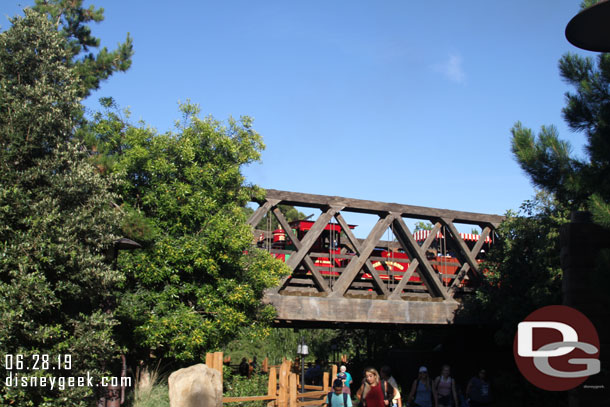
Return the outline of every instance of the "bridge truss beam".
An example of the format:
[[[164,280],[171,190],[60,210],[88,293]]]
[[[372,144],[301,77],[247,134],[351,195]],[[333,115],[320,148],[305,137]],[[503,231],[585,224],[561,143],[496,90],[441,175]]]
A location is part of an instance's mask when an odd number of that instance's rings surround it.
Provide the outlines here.
[[[501,216],[345,198],[274,190],[266,190],[266,197],[248,221],[255,228],[267,214],[274,214],[295,250],[279,250],[268,247],[269,251],[276,256],[283,255],[293,273],[281,281],[280,285],[266,293],[265,300],[277,308],[279,321],[324,322],[328,323],[441,324],[455,323],[455,313],[460,307],[458,297],[482,281],[483,273],[479,266],[482,246],[495,234],[495,228],[503,220]],[[304,236],[298,237],[280,210],[279,204],[319,209],[322,213]],[[314,252],[312,248],[333,218],[347,239],[350,249],[334,255]],[[380,217],[365,240],[356,238],[342,215],[346,212],[373,214]],[[446,245],[455,253],[453,262],[458,271],[450,275],[439,273],[439,264],[448,264],[448,259],[428,256],[428,250],[441,232]],[[431,221],[434,227],[423,243],[416,241],[405,222],[405,218]],[[469,247],[456,228],[455,223],[478,225],[483,231],[477,242]],[[405,254],[399,261],[408,268],[399,273],[395,271],[396,259],[382,258],[374,253],[381,247],[387,247]],[[393,231],[397,242],[385,242],[381,240],[388,227]],[[418,277],[418,285],[412,282],[414,276]],[[329,264],[325,269],[320,259]],[[450,278],[451,284],[443,283]],[[470,287],[464,287],[467,280]]]

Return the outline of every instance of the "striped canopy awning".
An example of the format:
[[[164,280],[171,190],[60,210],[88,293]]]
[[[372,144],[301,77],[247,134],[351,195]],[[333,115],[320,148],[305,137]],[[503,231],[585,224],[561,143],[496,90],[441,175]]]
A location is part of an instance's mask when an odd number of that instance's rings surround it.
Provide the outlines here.
[[[419,242],[423,242],[429,235],[431,231],[425,230],[420,230],[413,233],[415,240]],[[474,241],[472,242],[478,241],[480,237],[478,234],[466,233],[460,233],[460,237],[465,241]],[[436,239],[443,239],[443,234],[439,231],[436,236]],[[489,235],[485,240],[486,243],[491,243],[492,241]]]

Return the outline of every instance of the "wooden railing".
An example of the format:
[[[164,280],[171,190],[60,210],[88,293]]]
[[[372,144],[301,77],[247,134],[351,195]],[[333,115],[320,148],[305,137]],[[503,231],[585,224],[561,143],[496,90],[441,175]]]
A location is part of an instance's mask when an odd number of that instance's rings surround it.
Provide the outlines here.
[[[268,379],[267,394],[263,395],[234,397],[223,397],[223,403],[239,403],[257,401],[268,401],[267,407],[289,407],[320,406],[325,403],[325,398],[330,391],[332,391],[331,380],[337,376],[337,366],[333,365],[331,371],[323,373],[322,386],[304,385],[305,392],[301,392],[301,387],[299,383],[299,374],[292,372],[293,362],[289,360],[284,360],[282,364],[278,366],[270,366],[268,370]],[[206,365],[211,368],[220,372],[222,378],[223,364],[223,356],[222,352],[216,352],[206,354]]]

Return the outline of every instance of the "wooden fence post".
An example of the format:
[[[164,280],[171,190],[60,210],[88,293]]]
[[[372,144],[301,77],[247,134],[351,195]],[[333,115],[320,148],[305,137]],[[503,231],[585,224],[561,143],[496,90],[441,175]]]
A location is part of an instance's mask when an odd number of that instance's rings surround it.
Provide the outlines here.
[[[294,372],[289,375],[289,407],[297,407],[297,376]]]
[[[331,381],[329,372],[324,372],[323,375],[323,379],[322,384],[324,392],[325,391],[329,391],[329,388],[333,385],[329,386],[329,382],[331,382]]]
[[[221,379],[222,381],[223,373],[223,352],[215,352],[213,356],[214,358],[214,364],[213,368],[219,372],[220,374]]]
[[[277,372],[275,367],[271,367],[269,371],[268,380],[268,396],[273,396],[277,397],[278,393],[277,384]],[[277,406],[277,400],[275,400],[270,402],[266,405],[269,407]]]
[[[278,407],[288,407],[288,377],[290,366],[288,362],[284,361],[280,367],[279,380]]]
[[[212,368],[213,368],[213,354],[211,353],[207,353],[206,356],[205,363],[207,367]]]
[[[262,372],[268,372],[269,368],[268,361],[268,357],[265,357],[265,358],[262,363]]]

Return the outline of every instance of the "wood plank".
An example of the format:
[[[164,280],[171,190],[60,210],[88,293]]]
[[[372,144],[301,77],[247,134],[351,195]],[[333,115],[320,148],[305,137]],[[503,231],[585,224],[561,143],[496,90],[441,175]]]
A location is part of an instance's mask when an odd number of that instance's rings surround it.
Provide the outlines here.
[[[297,375],[294,373],[290,373],[289,376],[289,398],[288,407],[297,407]]]
[[[441,223],[437,221],[427,237],[422,245],[421,250],[424,252],[429,248],[431,244],[436,238],[436,237],[442,226],[442,224]]]
[[[273,212],[277,219],[284,229],[285,232],[288,237],[293,243],[297,249],[296,253],[290,257],[286,263],[293,271],[300,262],[294,262],[290,263],[290,260],[298,256],[300,252],[305,252],[303,259],[306,267],[312,272],[313,278],[319,290],[326,293],[330,293],[330,288],[320,273],[316,269],[313,262],[306,252],[310,249],[309,248],[305,249],[303,244],[293,232],[289,224],[281,212],[278,207],[274,207]],[[283,287],[287,280],[285,276],[284,278],[280,283],[280,287]],[[313,238],[310,248],[315,240]],[[322,231],[328,222],[322,227]],[[320,231],[318,235],[322,232]],[[308,233],[305,237],[307,237]]]
[[[459,223],[468,223],[480,225],[487,224],[497,225],[504,220],[503,216],[425,207],[392,203],[377,202],[368,200],[352,199],[343,197],[319,195],[267,189],[266,192],[267,199],[276,199],[280,200],[282,204],[316,208],[323,208],[329,206],[343,206],[346,211],[382,215],[389,212],[399,213],[403,216],[417,219],[432,220],[440,218],[450,218]]]
[[[322,406],[325,402],[325,400],[323,399],[321,400],[314,400],[298,402],[298,406]]]
[[[402,292],[406,287],[410,279],[415,272],[419,264],[419,260],[415,258],[407,270],[404,277],[394,289],[390,298],[393,299],[398,299],[402,297]],[[419,248],[420,252],[425,254],[426,251],[435,239],[437,234],[441,227],[441,223],[436,222],[432,230],[423,243],[420,249]],[[403,248],[407,243],[402,244],[397,235],[397,239],[401,245]],[[433,262],[428,262],[432,265]],[[408,250],[402,249],[406,251]]]
[[[290,364],[285,359],[280,367],[279,376],[278,396],[277,401],[278,407],[288,407],[288,376],[290,372]]]
[[[415,258],[410,264],[403,278],[397,284],[389,298],[392,299],[399,299],[409,280],[412,276],[416,270],[419,265],[419,261]]]
[[[328,208],[314,223],[309,231],[305,235],[301,242],[301,246],[297,251],[286,263],[293,270],[299,265],[312,246],[319,237],[326,226],[338,210],[335,208]]]
[[[269,370],[268,381],[268,395],[269,397],[273,397],[275,399],[277,396],[277,371],[275,367],[271,367]]]
[[[483,229],[481,236],[474,246],[471,252],[476,261],[476,257],[479,253],[485,241],[491,232],[491,228],[488,226]],[[470,269],[470,264],[466,262],[459,271],[456,275],[456,277],[451,286],[453,294],[455,296],[455,288],[459,286],[463,279]]]
[[[469,248],[461,237],[451,219],[443,218],[445,219],[440,219],[449,230],[453,238],[452,241],[453,243],[457,243],[459,249],[459,253],[466,261],[469,265],[474,275],[477,279],[483,277],[479,270],[477,261],[472,255]],[[447,242],[447,235],[445,239]]]
[[[394,225],[395,235],[400,243],[402,244],[404,249],[413,254],[420,264],[419,274],[422,279],[433,296],[441,296],[443,299],[448,300],[452,299],[449,292],[443,286],[436,276],[434,270],[428,261],[424,251],[419,246],[401,217],[396,215]],[[396,290],[393,294],[399,294]]]
[[[335,214],[335,218],[341,227],[344,234],[345,234],[355,251],[359,257],[362,253],[362,248],[366,239],[362,242],[358,239],[355,236],[347,223],[340,213]],[[379,276],[371,262],[370,254],[364,264],[367,271],[373,276],[378,292],[383,295],[390,295],[386,285],[382,282]]]
[[[223,352],[215,352],[213,356],[214,362],[214,366],[213,368],[219,372],[222,379],[223,375]]]
[[[268,395],[264,396],[258,396],[236,397],[223,397],[222,401],[225,403],[239,402],[258,401],[274,400],[278,398],[275,396],[271,396]]]
[[[394,219],[393,214],[385,214],[384,218],[380,218],[371,231],[364,243],[360,248],[360,254],[355,256],[350,262],[344,271],[334,285],[330,297],[340,297],[346,292],[350,284],[363,266],[383,234]],[[374,275],[377,274],[374,268],[368,272]]]
[[[279,199],[267,199],[250,217],[247,222],[250,225],[255,228],[271,208],[279,203]]]
[[[439,298],[437,302],[432,299],[424,301],[389,300],[340,297],[336,298],[324,297],[312,297],[285,295],[266,293],[263,301],[272,305],[277,309],[277,320],[285,321],[335,324],[340,323],[368,324],[372,323],[391,324],[424,324],[443,325],[464,322],[455,318],[461,303],[455,301],[444,301]]]
[[[312,390],[319,391],[323,390],[323,386],[311,385],[307,385],[307,384],[304,386],[305,390]],[[297,384],[298,389],[302,388],[301,387],[300,383],[297,383]],[[325,372],[323,373],[328,374],[328,372]]]
[[[310,398],[319,398],[324,397],[329,393],[326,391],[314,391],[312,392],[308,392],[299,394],[299,397]]]

